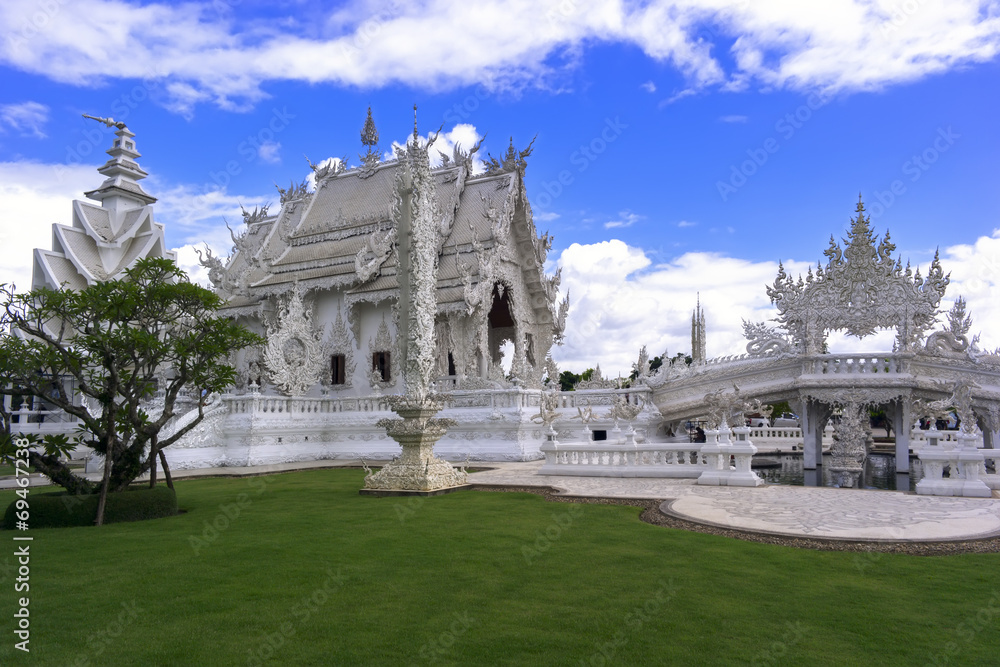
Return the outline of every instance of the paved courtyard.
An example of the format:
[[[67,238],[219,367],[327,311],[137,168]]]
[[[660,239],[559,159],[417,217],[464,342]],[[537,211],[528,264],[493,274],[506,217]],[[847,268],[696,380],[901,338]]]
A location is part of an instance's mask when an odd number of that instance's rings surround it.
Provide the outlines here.
[[[536,474],[542,462],[495,463],[496,469],[470,474],[470,483],[516,487],[552,487],[561,495],[626,499],[663,500],[660,511],[682,519],[717,527],[793,537],[852,540],[927,541],[967,540],[1000,536],[1000,498],[981,499],[920,496],[905,492],[786,486],[770,486],[750,488],[699,486],[691,479],[617,478],[543,476]]]

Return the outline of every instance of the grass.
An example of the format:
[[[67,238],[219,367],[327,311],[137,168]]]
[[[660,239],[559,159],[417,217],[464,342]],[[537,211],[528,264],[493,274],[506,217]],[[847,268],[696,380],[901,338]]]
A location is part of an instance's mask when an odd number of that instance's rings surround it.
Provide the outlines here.
[[[1000,554],[922,557],[797,550],[651,526],[638,520],[639,509],[619,506],[552,503],[534,495],[466,492],[422,499],[359,497],[364,472],[333,468],[245,479],[200,479],[176,484],[183,515],[138,523],[32,531],[30,568],[31,663],[42,665],[343,665],[484,664],[522,665],[639,664],[926,664],[936,657],[951,664],[994,664],[1000,597],[995,577]],[[0,552],[0,614],[6,621],[0,664],[17,664],[12,635],[14,561],[10,545]]]

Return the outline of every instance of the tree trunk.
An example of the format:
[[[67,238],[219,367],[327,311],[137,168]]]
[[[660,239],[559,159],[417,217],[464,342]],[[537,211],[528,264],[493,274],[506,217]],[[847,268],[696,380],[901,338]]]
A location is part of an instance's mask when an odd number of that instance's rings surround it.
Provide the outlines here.
[[[42,473],[54,483],[64,488],[71,494],[77,495],[94,493],[94,485],[89,481],[74,474],[67,465],[55,456],[34,451],[29,451],[29,462],[36,472]]]
[[[158,452],[160,461],[164,471],[164,477],[167,485],[172,491],[174,488],[171,475],[169,467],[166,460],[165,455],[162,448],[158,450]]]
[[[157,473],[157,461],[156,463],[157,450],[155,438],[151,442],[151,448],[149,460],[150,478],[149,488],[155,488]]]
[[[105,462],[102,482],[100,492],[100,496],[95,521],[95,525],[99,526],[103,525],[105,506],[110,483],[114,447],[113,443],[109,443],[105,457]]]

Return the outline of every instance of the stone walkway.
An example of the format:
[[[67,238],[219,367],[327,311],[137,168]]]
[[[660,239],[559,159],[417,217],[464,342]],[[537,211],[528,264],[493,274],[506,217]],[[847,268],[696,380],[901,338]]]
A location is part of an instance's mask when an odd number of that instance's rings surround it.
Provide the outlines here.
[[[698,486],[694,480],[552,476],[537,475],[541,462],[491,464],[497,469],[470,474],[472,484],[517,487],[552,487],[562,496],[575,496],[625,499],[662,500],[661,512],[681,519],[716,527],[791,537],[861,541],[872,540],[897,542],[970,540],[1000,536],[1000,499],[953,498],[924,496],[901,492],[770,485],[756,488]]]
[[[983,499],[922,496],[901,492],[770,485],[756,488],[698,486],[693,479],[611,478],[537,475],[542,461],[504,463],[485,462],[474,464],[492,469],[469,474],[469,482],[475,485],[520,488],[553,488],[560,496],[620,499],[661,500],[660,509],[666,515],[713,527],[787,537],[860,541],[921,542],[973,540],[1000,536],[1000,498]],[[360,461],[327,460],[249,467],[211,468],[173,471],[174,479],[206,477],[259,475],[307,469],[353,466],[360,466]],[[48,480],[37,475],[31,475],[31,488],[48,485]],[[16,488],[15,478],[0,479],[0,488]],[[94,473],[87,476],[97,481],[101,475]]]

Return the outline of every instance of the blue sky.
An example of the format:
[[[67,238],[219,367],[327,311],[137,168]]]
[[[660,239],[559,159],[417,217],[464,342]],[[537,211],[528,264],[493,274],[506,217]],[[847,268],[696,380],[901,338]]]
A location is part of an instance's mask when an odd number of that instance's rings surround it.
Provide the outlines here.
[[[861,192],[880,235],[888,227],[903,259],[926,265],[938,247],[955,280],[949,295],[968,297],[984,347],[1000,346],[1000,189],[997,185],[1000,132],[995,113],[1000,101],[1000,6],[995,2],[906,1],[803,3],[698,2],[600,3],[572,0],[550,3],[353,3],[324,11],[316,3],[210,2],[175,5],[97,0],[3,3],[0,21],[11,29],[0,48],[0,189],[7,212],[0,214],[0,239],[8,250],[0,262],[0,279],[28,285],[31,247],[49,247],[51,223],[70,223],[70,200],[96,185],[110,134],[80,113],[116,117],[134,130],[168,241],[191,266],[194,246],[208,243],[224,254],[230,246],[222,220],[239,221],[239,206],[278,201],[274,185],[300,181],[309,173],[303,154],[315,161],[345,155],[356,165],[366,108],[371,105],[385,151],[412,132],[412,104],[417,103],[422,134],[444,126],[445,143],[487,135],[481,152],[503,153],[511,136],[521,149],[537,134],[526,176],[538,226],[556,236],[550,264],[563,267],[563,287],[571,292],[570,334],[556,361],[576,371],[598,362],[611,373],[624,372],[643,343],[654,353],[688,351],[690,314],[698,293],[707,312],[710,355],[741,353],[740,320],[773,317],[762,285],[773,280],[778,259],[798,271],[820,259],[831,234],[842,237]],[[863,344],[884,348],[886,337]]]

